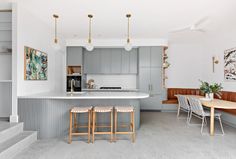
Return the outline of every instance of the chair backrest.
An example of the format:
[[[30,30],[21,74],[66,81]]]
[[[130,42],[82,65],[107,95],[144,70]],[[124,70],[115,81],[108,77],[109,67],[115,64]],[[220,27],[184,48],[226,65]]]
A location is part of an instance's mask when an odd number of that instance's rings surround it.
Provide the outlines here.
[[[196,98],[192,97],[188,97],[189,102],[192,112],[198,115],[203,116],[204,114],[204,110],[200,100]]]
[[[185,109],[189,110],[190,108],[187,97],[184,95],[176,95],[176,96],[178,100],[179,106]]]

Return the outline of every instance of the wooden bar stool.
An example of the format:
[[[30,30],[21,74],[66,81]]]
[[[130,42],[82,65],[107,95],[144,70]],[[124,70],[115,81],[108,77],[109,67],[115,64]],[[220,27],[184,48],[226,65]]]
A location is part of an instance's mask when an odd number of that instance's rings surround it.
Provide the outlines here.
[[[70,145],[72,136],[74,136],[87,135],[88,137],[88,143],[90,143],[90,132],[91,126],[90,128],[91,124],[91,114],[92,106],[88,106],[90,107],[75,107],[71,109],[70,110],[70,118],[69,135],[68,142]],[[83,113],[88,113],[88,125],[83,125],[79,126],[77,123],[77,114],[81,114]],[[78,128],[83,128],[86,127],[88,128],[88,131],[86,132],[80,132],[79,133]],[[74,118],[74,123],[73,120],[73,116]]]
[[[114,138],[115,142],[117,138],[116,137],[117,134],[124,134],[131,135],[132,142],[135,142],[135,115],[135,111],[133,106],[116,106],[115,109],[115,116],[114,114],[115,122],[115,129],[114,133],[115,135],[115,140]],[[120,125],[120,127],[129,127],[129,131],[117,131],[118,126],[119,128],[118,121],[118,113],[130,113],[130,121],[128,125]]]
[[[93,118],[92,135],[92,141],[94,144],[94,138],[96,134],[102,135],[106,134],[110,135],[110,140],[112,143],[113,137],[113,107],[111,106],[96,106],[98,107],[94,107],[93,112]],[[110,113],[110,125],[97,125],[97,116],[96,118],[97,113]],[[110,131],[96,131],[96,128],[100,128],[98,127],[103,128],[110,128]]]

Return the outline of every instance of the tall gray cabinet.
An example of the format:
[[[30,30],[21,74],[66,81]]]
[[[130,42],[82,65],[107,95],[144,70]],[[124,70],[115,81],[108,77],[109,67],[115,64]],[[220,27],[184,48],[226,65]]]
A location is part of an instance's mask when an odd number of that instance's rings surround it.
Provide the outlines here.
[[[141,100],[141,109],[146,110],[161,110],[162,108],[162,102],[161,104],[162,98],[162,61],[163,47],[140,47],[139,50],[139,70],[138,83],[139,89],[141,92],[145,92],[150,94],[150,98],[144,99]]]
[[[12,103],[12,12],[10,11],[0,11],[0,118],[8,119],[11,113]]]

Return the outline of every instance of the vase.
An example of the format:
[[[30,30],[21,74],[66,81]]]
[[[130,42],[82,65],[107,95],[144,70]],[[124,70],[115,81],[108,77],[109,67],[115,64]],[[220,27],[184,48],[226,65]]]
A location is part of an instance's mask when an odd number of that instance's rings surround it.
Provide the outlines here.
[[[206,99],[213,100],[214,98],[214,93],[206,93],[205,96]]]

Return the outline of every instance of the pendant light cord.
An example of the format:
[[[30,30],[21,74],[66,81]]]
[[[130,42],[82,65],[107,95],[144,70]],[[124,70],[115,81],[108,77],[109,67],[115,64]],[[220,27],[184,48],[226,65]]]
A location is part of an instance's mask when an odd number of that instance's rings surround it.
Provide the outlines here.
[[[127,43],[130,43],[130,19],[131,15],[129,14],[126,15],[126,16],[128,20],[127,31]]]
[[[54,25],[55,29],[55,32],[54,43],[58,44],[56,43],[58,43],[57,34],[57,19],[60,17],[58,15],[54,14],[53,15],[53,16],[55,20],[55,27]]]
[[[55,18],[55,43],[57,43],[57,18]]]
[[[92,15],[88,15],[89,19],[89,36],[88,43],[91,43],[91,28],[92,18],[93,16]]]
[[[130,21],[128,16],[128,37],[127,41],[129,44],[130,40]]]

